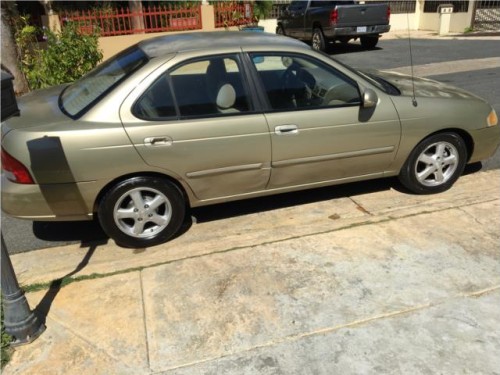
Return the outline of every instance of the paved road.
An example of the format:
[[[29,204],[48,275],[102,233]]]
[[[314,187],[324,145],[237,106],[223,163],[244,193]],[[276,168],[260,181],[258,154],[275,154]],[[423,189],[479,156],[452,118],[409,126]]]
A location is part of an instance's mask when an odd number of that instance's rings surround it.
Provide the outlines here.
[[[413,62],[416,71],[423,70],[427,77],[447,82],[463,88],[482,96],[492,104],[500,115],[500,69],[496,63],[495,57],[500,58],[500,44],[498,40],[479,40],[471,38],[467,39],[446,40],[438,39],[412,39]],[[62,245],[66,243],[77,243],[106,238],[96,223],[34,223],[30,221],[15,220],[2,215],[2,229],[9,252],[15,253]],[[345,46],[338,45],[331,55],[341,61],[354,66],[384,69],[407,69],[410,64],[409,48],[408,39],[395,39],[385,40],[381,39],[377,49],[370,51],[364,51],[356,42]],[[495,169],[500,168],[500,151],[493,158],[483,163],[483,169]],[[309,199],[308,192],[295,194],[295,199],[299,201]]]

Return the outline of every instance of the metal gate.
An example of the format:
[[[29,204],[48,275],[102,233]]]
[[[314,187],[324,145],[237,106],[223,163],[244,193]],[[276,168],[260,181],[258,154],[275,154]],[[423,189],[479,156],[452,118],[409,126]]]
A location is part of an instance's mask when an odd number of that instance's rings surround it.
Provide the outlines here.
[[[483,0],[479,1],[474,1],[473,31],[500,31],[500,1],[496,0]]]

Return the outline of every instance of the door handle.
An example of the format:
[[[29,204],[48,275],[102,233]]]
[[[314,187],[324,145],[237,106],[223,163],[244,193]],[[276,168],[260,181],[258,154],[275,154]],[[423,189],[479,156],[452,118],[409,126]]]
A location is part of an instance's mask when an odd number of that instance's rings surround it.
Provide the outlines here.
[[[173,141],[170,137],[164,136],[162,137],[148,137],[144,139],[144,144],[147,146],[171,146],[173,142]]]
[[[276,126],[275,129],[275,134],[278,135],[287,135],[298,134],[298,129],[297,125],[282,125],[280,126]]]

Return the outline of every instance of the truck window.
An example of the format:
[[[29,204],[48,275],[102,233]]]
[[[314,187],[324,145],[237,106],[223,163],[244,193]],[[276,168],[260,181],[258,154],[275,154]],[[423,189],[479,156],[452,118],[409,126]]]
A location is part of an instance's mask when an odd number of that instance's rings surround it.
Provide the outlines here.
[[[321,1],[311,1],[311,3],[310,7],[333,7],[337,5],[353,5],[354,3],[354,1],[323,1],[319,0]]]
[[[288,9],[290,10],[288,11],[298,11],[306,9],[307,1],[292,1]]]

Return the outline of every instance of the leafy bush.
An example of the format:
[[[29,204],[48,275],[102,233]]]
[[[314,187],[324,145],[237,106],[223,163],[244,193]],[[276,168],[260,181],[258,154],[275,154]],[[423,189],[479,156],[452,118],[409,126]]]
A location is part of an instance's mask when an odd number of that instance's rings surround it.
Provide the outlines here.
[[[21,69],[26,76],[30,89],[38,89],[69,82],[75,81],[92,69],[101,61],[103,55],[98,46],[98,32],[93,32],[88,34],[80,32],[77,24],[68,21],[62,29],[61,33],[55,33],[47,29],[43,29],[44,38],[47,44],[43,49],[36,40],[38,29],[29,25],[26,18],[20,17],[20,27],[17,28],[16,39],[21,58]]]

